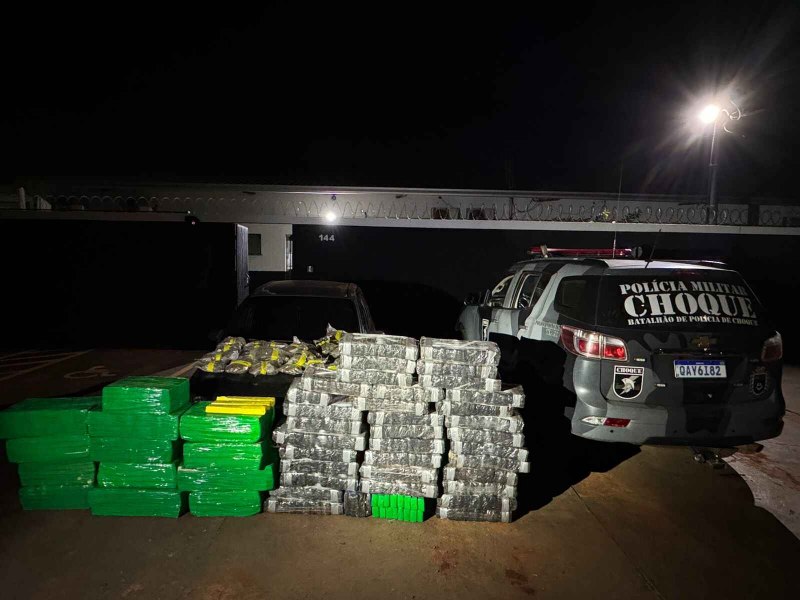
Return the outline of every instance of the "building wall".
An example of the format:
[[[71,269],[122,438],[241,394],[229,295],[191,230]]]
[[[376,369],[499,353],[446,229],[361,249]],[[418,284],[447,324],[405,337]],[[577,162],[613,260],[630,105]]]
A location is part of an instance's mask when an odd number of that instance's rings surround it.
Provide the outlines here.
[[[250,255],[248,261],[248,271],[253,272],[280,272],[285,271],[286,259],[285,253],[286,249],[286,236],[292,234],[292,225],[280,224],[268,224],[242,223],[248,230],[248,234],[261,234],[261,255]]]

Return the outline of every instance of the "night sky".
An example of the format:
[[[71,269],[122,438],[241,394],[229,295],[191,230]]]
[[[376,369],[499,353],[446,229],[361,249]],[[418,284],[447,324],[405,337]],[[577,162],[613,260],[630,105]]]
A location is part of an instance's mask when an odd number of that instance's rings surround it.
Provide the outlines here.
[[[5,97],[12,107],[2,112],[7,181],[43,176],[99,176],[153,180],[328,185],[521,189],[616,192],[622,172],[622,192],[705,193],[709,138],[687,128],[687,111],[711,93],[729,87],[749,116],[736,124],[738,133],[723,138],[719,183],[722,194],[800,197],[794,175],[800,170],[800,13],[797,3],[705,2],[639,4],[631,11],[611,2],[588,7],[570,2],[526,16],[455,3],[447,14],[434,14],[427,5],[397,4],[394,9],[318,9],[312,4],[274,5],[252,12],[225,6],[181,10],[112,4],[89,10],[71,2],[64,8],[35,6],[8,19],[3,33]]]

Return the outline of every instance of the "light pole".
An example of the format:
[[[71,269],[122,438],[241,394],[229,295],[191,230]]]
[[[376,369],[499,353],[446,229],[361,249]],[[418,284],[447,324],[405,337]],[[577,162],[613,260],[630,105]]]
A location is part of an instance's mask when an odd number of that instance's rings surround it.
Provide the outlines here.
[[[716,104],[708,104],[697,114],[698,118],[705,126],[713,124],[709,162],[709,183],[707,224],[716,224],[717,216],[717,174],[719,147],[720,142],[717,138],[720,123],[724,132],[733,133],[728,127],[729,122],[739,120],[743,115],[742,111],[731,99],[727,100],[733,108],[733,111],[723,108]]]

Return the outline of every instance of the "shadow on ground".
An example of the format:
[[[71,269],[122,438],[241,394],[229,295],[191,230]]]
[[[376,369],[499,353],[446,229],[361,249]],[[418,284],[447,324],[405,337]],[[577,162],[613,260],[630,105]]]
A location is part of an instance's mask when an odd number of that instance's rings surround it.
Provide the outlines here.
[[[521,475],[518,491],[518,517],[543,507],[572,486],[587,478],[593,472],[607,472],[639,453],[641,448],[632,444],[599,442],[572,435],[569,421],[563,414],[563,408],[570,395],[563,387],[547,385],[539,379],[522,383],[526,394],[526,406],[520,411],[525,422],[525,434],[531,466],[531,473]]]

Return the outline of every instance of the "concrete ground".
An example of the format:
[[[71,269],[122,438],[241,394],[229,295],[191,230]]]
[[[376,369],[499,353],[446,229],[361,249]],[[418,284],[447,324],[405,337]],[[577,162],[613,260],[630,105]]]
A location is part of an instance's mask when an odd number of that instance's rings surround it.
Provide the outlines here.
[[[800,586],[794,572],[800,562],[800,541],[774,516],[756,504],[747,482],[729,466],[717,470],[694,462],[688,449],[587,443],[559,432],[542,443],[531,443],[535,461],[521,488],[523,515],[511,524],[463,523],[432,519],[420,524],[354,518],[264,514],[248,518],[198,518],[187,515],[178,519],[92,517],[87,511],[21,512],[17,500],[13,465],[0,464],[0,576],[3,598],[332,598],[515,598],[614,597],[625,598],[800,598]],[[70,360],[51,366],[39,393],[32,372],[15,384],[27,394],[61,393],[59,386],[74,386],[73,379],[63,379]],[[141,357],[112,365],[119,375],[142,371],[144,361],[161,362],[151,372],[180,365],[182,357],[162,355],[158,359]],[[101,353],[76,358],[84,370],[110,361]]]

